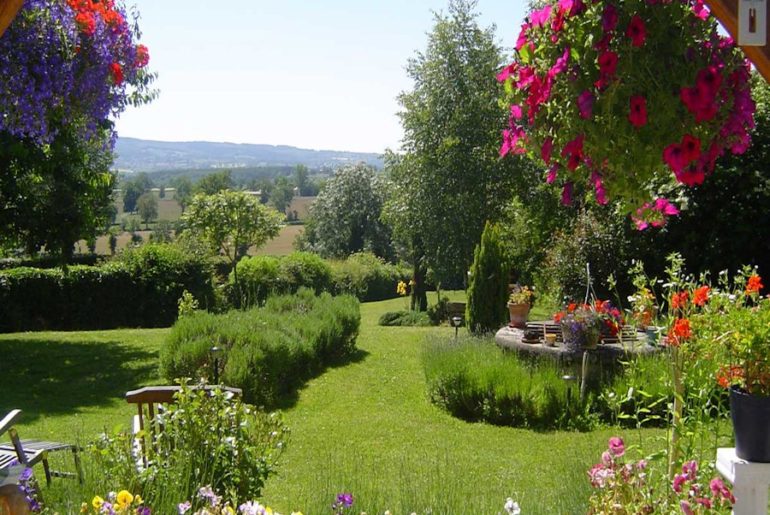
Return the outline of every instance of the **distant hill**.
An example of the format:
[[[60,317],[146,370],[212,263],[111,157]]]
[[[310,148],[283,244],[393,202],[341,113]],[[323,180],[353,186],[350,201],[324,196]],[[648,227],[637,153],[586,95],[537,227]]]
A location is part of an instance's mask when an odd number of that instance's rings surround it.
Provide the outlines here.
[[[126,138],[119,138],[116,145],[116,158],[114,167],[123,171],[147,172],[189,169],[209,169],[228,168],[234,171],[240,168],[291,166],[302,164],[314,169],[327,168],[336,168],[342,165],[363,162],[381,168],[383,163],[379,154],[326,150],[310,150],[287,146],[283,146],[205,142],[166,142]]]

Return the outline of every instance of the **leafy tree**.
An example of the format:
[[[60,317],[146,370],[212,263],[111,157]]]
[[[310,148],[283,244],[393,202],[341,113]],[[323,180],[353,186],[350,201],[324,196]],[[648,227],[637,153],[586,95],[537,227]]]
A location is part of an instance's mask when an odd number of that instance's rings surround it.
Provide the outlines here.
[[[149,229],[149,222],[154,221],[158,216],[158,202],[153,193],[151,192],[145,192],[137,199],[137,210],[141,219],[143,220],[147,229]]]
[[[254,246],[258,247],[278,235],[283,217],[274,210],[261,204],[257,198],[242,191],[224,190],[212,195],[196,194],[183,217],[188,232],[202,239],[228,259],[234,276],[234,282],[237,286],[237,262],[241,255],[239,249]]]
[[[299,191],[299,196],[305,196],[310,194],[309,171],[307,167],[303,165],[297,165],[294,172],[294,178],[295,184]]]
[[[382,210],[388,191],[387,180],[372,168],[363,164],[340,168],[332,179],[328,181],[311,208],[309,221],[306,227],[305,246],[325,257],[342,258],[361,251],[369,251],[382,258],[394,259],[394,252],[391,240],[391,230],[380,220]]]
[[[140,173],[132,179],[125,181],[123,189],[123,208],[124,212],[135,212],[137,209],[137,202],[140,196],[152,188],[153,184],[152,181],[146,173]]]
[[[64,266],[71,260],[75,243],[81,239],[91,240],[108,223],[116,175],[109,171],[112,161],[112,153],[108,149],[109,131],[96,132],[90,141],[78,137],[79,127],[74,123],[61,129],[48,146],[40,146],[30,140],[21,140],[0,131],[0,243],[13,247],[21,246],[31,255],[44,248],[51,254],[58,255]]]
[[[223,171],[210,174],[203,177],[195,184],[194,192],[198,194],[213,195],[222,191],[232,189],[234,185],[232,177],[232,172],[229,170],[223,170]]]
[[[292,183],[285,177],[277,177],[271,192],[269,202],[278,212],[285,213],[292,200],[294,195]]]
[[[175,178],[173,184],[175,188],[174,198],[179,203],[183,213],[192,198],[193,192],[193,184],[189,177],[183,176],[181,177]]]
[[[391,161],[395,186],[387,217],[393,223],[396,234],[411,247],[412,260],[432,269],[438,281],[444,283],[464,280],[486,220],[500,220],[504,208],[512,196],[519,163],[499,159],[499,138],[509,116],[498,103],[499,89],[495,76],[503,61],[501,50],[495,43],[494,27],[483,29],[478,26],[474,1],[450,0],[448,14],[436,14],[434,27],[428,37],[427,49],[408,62],[407,71],[414,82],[414,89],[399,96],[402,110],[399,114],[404,130],[403,156]]]
[[[481,242],[476,248],[474,254],[474,261],[470,271],[466,317],[469,330],[476,335],[481,335],[496,331],[504,324],[507,314],[506,304],[508,283],[508,269],[500,230],[497,226],[487,223],[481,237]]]

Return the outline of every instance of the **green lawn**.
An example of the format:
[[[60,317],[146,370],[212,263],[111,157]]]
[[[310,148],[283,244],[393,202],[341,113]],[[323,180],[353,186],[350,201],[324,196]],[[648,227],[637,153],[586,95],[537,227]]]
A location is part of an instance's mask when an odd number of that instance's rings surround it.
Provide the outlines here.
[[[356,497],[356,508],[371,514],[390,509],[394,514],[422,512],[432,506],[432,513],[463,513],[494,514],[500,512],[506,497],[518,499],[525,513],[583,513],[589,490],[585,471],[595,463],[615,429],[588,433],[542,432],[465,423],[444,413],[428,402],[420,357],[423,341],[428,334],[454,335],[451,328],[386,328],[375,325],[381,312],[404,308],[405,298],[362,305],[362,325],[358,343],[363,359],[328,370],[301,389],[296,403],[284,413],[292,432],[279,474],[269,481],[263,495],[270,505],[284,513],[300,509],[307,515],[330,513],[329,504],[338,491],[352,491]],[[121,397],[125,390],[157,382],[157,357],[166,329],[63,333],[34,333],[0,336],[0,413],[18,406],[26,411],[20,430],[21,437],[42,437],[85,441],[103,429],[128,424],[132,411]],[[659,430],[625,434],[629,443],[662,435]]]

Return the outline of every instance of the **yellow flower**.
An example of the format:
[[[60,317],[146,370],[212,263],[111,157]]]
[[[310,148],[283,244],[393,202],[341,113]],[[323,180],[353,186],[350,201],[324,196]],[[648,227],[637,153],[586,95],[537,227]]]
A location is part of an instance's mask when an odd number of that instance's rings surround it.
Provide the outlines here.
[[[91,503],[94,509],[99,510],[102,506],[104,503],[104,499],[97,495],[92,499],[92,503]]]
[[[88,510],[88,504],[85,502],[84,501],[81,505],[80,513],[86,513]]]
[[[231,506],[227,505],[228,506],[225,506],[224,510],[223,510],[226,515],[235,515],[236,512],[235,511]]]
[[[407,284],[403,281],[399,281],[397,285],[396,291],[398,295],[403,296],[407,295]]]
[[[273,510],[269,507],[265,507],[265,514],[268,515],[273,515]]]
[[[117,502],[121,508],[125,509],[127,507],[131,505],[134,500],[134,496],[130,492],[126,490],[121,490],[117,495]]]
[[[135,497],[134,495],[134,501],[135,501],[137,505],[139,505],[143,504],[144,501],[143,500],[139,494],[138,493]]]

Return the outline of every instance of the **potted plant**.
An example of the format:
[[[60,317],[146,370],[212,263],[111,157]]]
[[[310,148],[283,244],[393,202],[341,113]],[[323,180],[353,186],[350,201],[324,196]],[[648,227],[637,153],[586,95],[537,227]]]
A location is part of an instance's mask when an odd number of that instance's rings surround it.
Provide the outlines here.
[[[586,349],[596,349],[601,338],[602,318],[601,314],[592,306],[588,304],[578,304],[572,303],[563,311],[559,312],[554,315],[554,321],[560,324],[565,348],[575,351]]]
[[[525,327],[531,307],[534,303],[534,291],[527,286],[520,286],[516,285],[513,289],[509,296],[507,305],[509,310],[511,326],[519,328]]]
[[[759,299],[759,292],[762,287],[761,278],[755,273],[747,278],[743,294],[744,304],[725,313],[726,330],[722,339],[726,359],[716,378],[721,385],[730,388],[730,410],[735,436],[736,453],[739,458],[754,462],[770,463],[770,379],[770,298]]]

